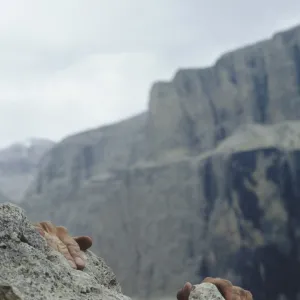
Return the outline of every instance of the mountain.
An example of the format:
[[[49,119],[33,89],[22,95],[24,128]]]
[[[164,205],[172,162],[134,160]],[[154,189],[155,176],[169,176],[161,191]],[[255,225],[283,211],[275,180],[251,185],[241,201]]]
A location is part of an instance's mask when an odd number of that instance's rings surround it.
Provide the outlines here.
[[[155,297],[174,294],[187,280],[197,283],[203,276],[225,277],[252,291],[256,300],[279,299],[295,299],[300,296],[300,286],[297,281],[300,274],[300,207],[299,203],[300,159],[300,26],[276,34],[269,39],[222,55],[213,66],[202,69],[179,69],[170,82],[155,82],[150,91],[148,111],[118,123],[70,136],[54,146],[41,160],[36,177],[27,192],[22,205],[33,220],[50,220],[68,227],[73,234],[88,234],[94,237],[94,251],[100,253],[114,270],[126,294],[142,297]]]
[[[54,144],[51,140],[41,139],[34,138],[23,142],[15,143],[7,147],[0,150],[0,191],[4,196],[17,202],[20,202],[24,195],[26,189],[27,189],[34,177],[36,172],[38,163],[41,158]],[[1,195],[0,197],[0,202],[2,202]]]

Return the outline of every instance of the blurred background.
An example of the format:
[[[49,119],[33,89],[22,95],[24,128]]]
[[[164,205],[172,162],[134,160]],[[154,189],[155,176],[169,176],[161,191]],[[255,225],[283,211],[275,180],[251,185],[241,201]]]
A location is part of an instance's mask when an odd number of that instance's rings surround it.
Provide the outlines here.
[[[67,227],[73,234],[91,235],[94,240],[93,251],[105,259],[115,272],[125,294],[140,299],[175,298],[177,290],[187,281],[198,283],[206,276],[223,277],[251,291],[256,300],[282,299],[291,300],[300,298],[300,198],[300,1],[265,0],[261,1],[219,0],[154,0],[150,2],[134,0],[60,0],[0,0],[0,202],[10,201],[23,207],[33,221],[48,220]]]

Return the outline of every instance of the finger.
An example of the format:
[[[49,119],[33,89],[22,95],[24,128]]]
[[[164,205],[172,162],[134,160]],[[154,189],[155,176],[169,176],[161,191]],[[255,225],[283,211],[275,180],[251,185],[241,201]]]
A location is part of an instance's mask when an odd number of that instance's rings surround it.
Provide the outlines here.
[[[60,239],[67,248],[77,267],[80,270],[84,269],[85,265],[85,259],[84,255],[76,241],[69,235],[67,230],[65,227],[59,226],[56,229],[58,238]]]
[[[183,294],[184,300],[188,300],[190,293],[192,289],[192,284],[188,282],[184,285],[183,290]]]
[[[190,293],[192,289],[192,284],[188,282],[187,282],[182,289],[178,291],[177,295],[177,299],[180,300],[188,300]]]
[[[56,251],[60,252],[68,261],[72,268],[77,269],[77,267],[72,258],[67,247],[57,236],[50,234],[47,232],[46,231],[44,236],[47,242],[48,246],[49,246]]]
[[[47,221],[43,221],[43,222],[36,223],[34,224],[37,228],[41,229],[45,232],[52,234],[56,234],[56,226],[52,224],[53,223]]]
[[[46,239],[47,243],[47,245],[57,251],[58,250],[57,245],[58,240],[56,236],[52,235],[47,232],[44,232],[44,238]]]
[[[233,286],[231,282],[227,280],[219,278],[206,277],[203,281],[204,282],[208,282],[214,284],[218,289],[225,299],[226,300],[233,300],[232,297],[232,290]]]
[[[183,297],[183,288],[181,289],[177,292],[177,300],[184,300]]]
[[[74,260],[73,256],[71,255],[67,245],[60,240],[57,243],[57,248],[60,253],[67,259],[72,268],[77,269],[78,267],[75,261]]]
[[[245,300],[244,297],[245,295],[244,290],[241,289],[241,288],[234,286],[232,290],[232,300]]]
[[[253,300],[253,296],[251,292],[247,290],[245,290],[246,292],[246,299],[249,300]]]
[[[248,291],[236,286],[233,286],[232,291],[232,300],[251,300],[252,298],[252,294]]]
[[[77,243],[79,246],[80,250],[85,251],[91,247],[92,245],[92,239],[88,236],[80,236],[78,237],[74,237],[74,239]]]
[[[43,238],[45,235],[45,231],[41,228],[43,227],[37,226],[39,225],[34,224],[35,228],[37,229],[41,236],[42,234]]]

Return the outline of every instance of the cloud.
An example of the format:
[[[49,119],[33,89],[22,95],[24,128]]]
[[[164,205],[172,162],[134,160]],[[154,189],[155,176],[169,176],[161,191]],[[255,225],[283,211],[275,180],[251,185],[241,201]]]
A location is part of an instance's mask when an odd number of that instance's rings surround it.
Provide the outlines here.
[[[247,1],[233,0],[229,1],[211,0],[154,0],[150,1],[130,0],[123,1],[117,0],[12,0],[8,1],[0,0],[0,121],[0,147],[17,140],[21,140],[34,136],[57,140],[73,132],[116,121],[145,110],[147,106],[148,92],[153,81],[160,79],[170,79],[178,68],[187,66],[200,67],[210,64],[224,51],[270,36],[274,31],[294,25],[299,19],[300,1],[290,0],[288,7],[285,1]]]

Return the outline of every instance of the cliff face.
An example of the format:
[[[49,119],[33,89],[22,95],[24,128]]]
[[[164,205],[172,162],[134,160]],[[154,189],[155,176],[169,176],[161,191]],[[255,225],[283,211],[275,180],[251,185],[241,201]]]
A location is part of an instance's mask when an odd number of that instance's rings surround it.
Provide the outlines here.
[[[219,141],[231,135],[238,126],[249,123],[272,124],[287,120],[299,120],[300,108],[299,110],[300,100],[299,96],[300,84],[300,29],[298,27],[286,32],[276,34],[272,39],[223,55],[214,66],[206,69],[182,70],[178,71],[171,82],[163,83],[159,82],[153,85],[150,96],[149,107],[150,146],[156,153],[161,154],[163,150],[169,150],[174,148],[184,148],[197,153],[201,151],[214,148]]]
[[[145,296],[172,295],[187,280],[198,282],[203,275],[226,277],[252,291],[255,299],[287,298],[294,299],[300,295],[300,288],[297,279],[300,272],[299,257],[299,193],[300,125],[300,27],[276,34],[272,39],[223,55],[210,69],[179,70],[171,82],[156,82],[150,91],[149,109],[146,113],[120,123],[69,137],[54,147],[41,161],[36,179],[28,191],[23,205],[32,219],[48,219],[66,226],[75,234],[91,234],[95,241],[95,247],[113,268],[126,293],[133,295]]]
[[[20,202],[24,196],[24,194],[36,174],[38,162],[41,158],[54,144],[52,141],[41,139],[33,139],[25,143],[16,143],[6,148],[0,149],[0,191],[5,197],[13,200],[16,202]],[[2,200],[0,194],[0,202],[6,202]]]

